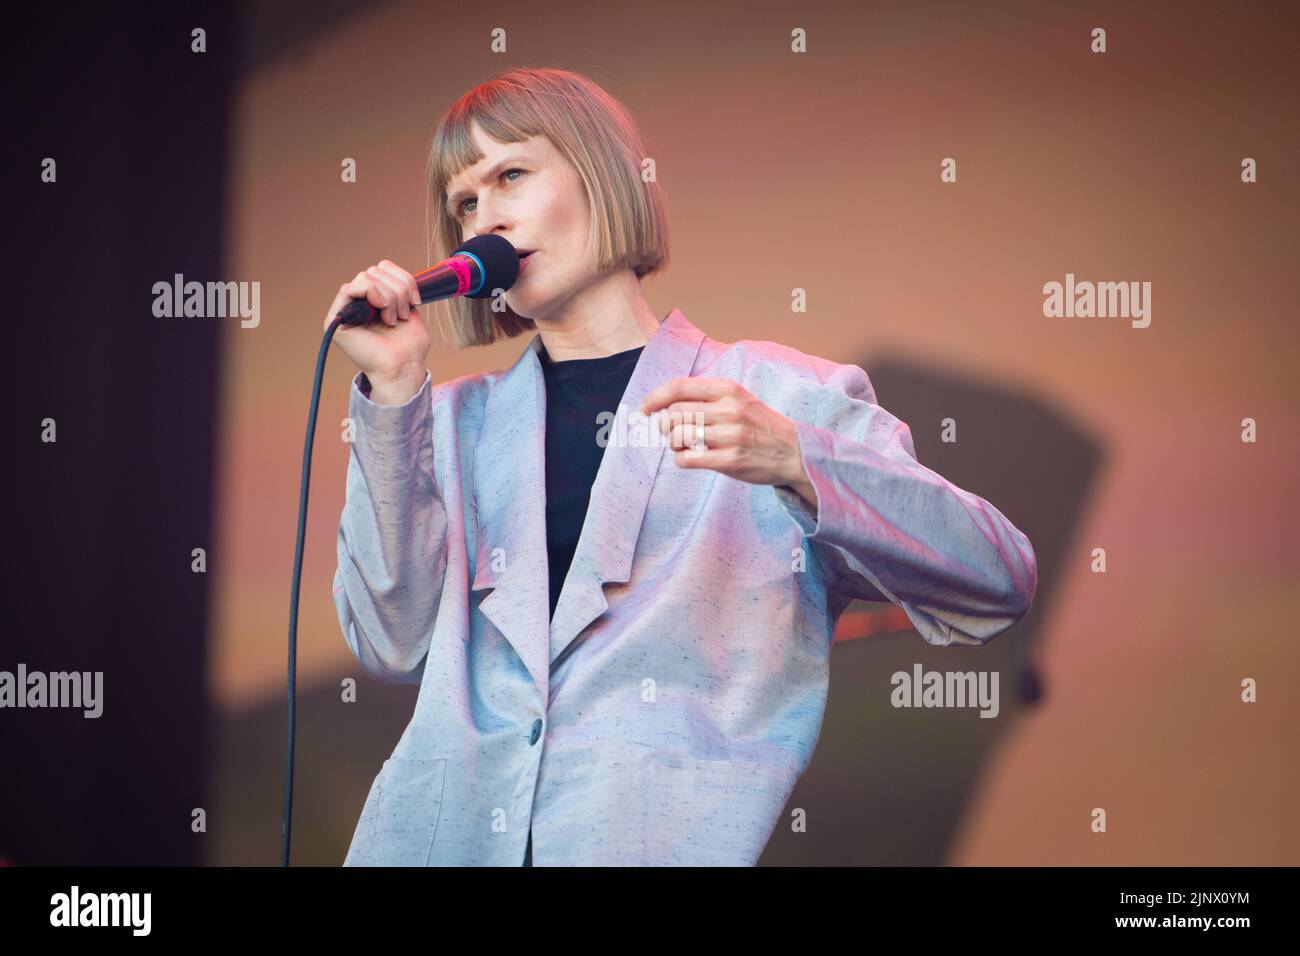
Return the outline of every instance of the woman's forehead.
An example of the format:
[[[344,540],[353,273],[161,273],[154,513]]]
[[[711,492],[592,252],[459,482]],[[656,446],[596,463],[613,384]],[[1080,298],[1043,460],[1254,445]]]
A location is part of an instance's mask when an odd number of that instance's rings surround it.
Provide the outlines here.
[[[476,176],[485,174],[499,163],[512,159],[539,162],[549,157],[554,149],[544,135],[534,135],[518,142],[501,142],[478,130],[482,138],[475,143],[477,158],[458,163],[448,178],[447,187],[449,193],[470,185]]]

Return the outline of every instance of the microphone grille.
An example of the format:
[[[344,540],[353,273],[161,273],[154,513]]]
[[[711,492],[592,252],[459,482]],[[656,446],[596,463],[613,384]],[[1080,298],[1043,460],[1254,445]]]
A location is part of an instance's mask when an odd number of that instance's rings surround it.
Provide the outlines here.
[[[483,280],[477,292],[465,293],[468,298],[489,298],[496,289],[507,290],[513,286],[519,275],[518,251],[507,239],[495,234],[484,234],[470,239],[458,246],[453,255],[464,252],[474,255],[482,264],[484,272]]]

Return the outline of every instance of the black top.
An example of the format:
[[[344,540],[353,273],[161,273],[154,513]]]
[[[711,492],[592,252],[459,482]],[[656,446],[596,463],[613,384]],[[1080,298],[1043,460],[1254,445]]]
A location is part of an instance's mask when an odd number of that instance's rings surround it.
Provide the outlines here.
[[[600,358],[553,361],[543,345],[538,349],[546,385],[545,474],[546,492],[546,529],[549,571],[550,611],[554,614],[565,578],[572,561],[589,504],[590,494],[605,449],[597,443],[597,432],[610,433],[608,414],[602,423],[596,418],[601,412],[616,413],[644,346]]]

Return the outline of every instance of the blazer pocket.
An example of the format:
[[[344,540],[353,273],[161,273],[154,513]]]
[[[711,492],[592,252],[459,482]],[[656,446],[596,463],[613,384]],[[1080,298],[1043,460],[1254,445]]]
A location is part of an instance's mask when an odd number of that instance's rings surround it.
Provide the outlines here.
[[[358,822],[344,866],[428,866],[440,817],[446,773],[446,758],[423,759],[391,758],[385,761],[374,781]]]
[[[645,865],[694,866],[750,866],[756,864],[788,797],[785,774],[781,769],[760,761],[725,758],[702,758],[679,752],[657,750],[643,757],[641,768],[641,846]]]

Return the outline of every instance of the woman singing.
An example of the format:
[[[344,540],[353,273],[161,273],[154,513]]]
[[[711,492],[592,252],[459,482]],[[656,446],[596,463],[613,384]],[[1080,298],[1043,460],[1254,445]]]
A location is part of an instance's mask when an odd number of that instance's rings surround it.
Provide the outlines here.
[[[514,69],[468,91],[438,122],[430,158],[436,262],[472,236],[493,233],[510,241],[522,255],[518,281],[496,298],[439,301],[458,348],[535,332],[510,368],[434,384],[426,363],[430,344],[413,275],[386,259],[341,286],[324,322],[357,297],[381,310],[382,323],[339,328],[333,340],[358,367],[348,405],[355,428],[338,539],[334,599],[344,637],[363,668],[377,679],[420,684],[415,714],[369,789],[345,865],[752,865],[758,860],[814,750],[824,714],[834,624],[852,599],[893,602],[931,645],[985,644],[1025,615],[1037,586],[1032,544],[995,507],[917,463],[909,427],[881,407],[865,371],[767,341],[718,342],[673,309],[658,320],[640,281],[667,265],[668,234],[661,188],[642,172],[646,151],[625,108],[585,76],[556,69]]]

